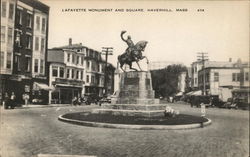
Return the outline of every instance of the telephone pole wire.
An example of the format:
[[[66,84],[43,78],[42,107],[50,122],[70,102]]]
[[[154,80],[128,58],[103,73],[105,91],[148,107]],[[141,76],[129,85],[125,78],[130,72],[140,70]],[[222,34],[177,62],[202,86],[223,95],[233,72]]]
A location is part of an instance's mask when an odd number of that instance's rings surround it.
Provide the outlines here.
[[[106,97],[107,95],[107,89],[108,91],[107,84],[107,77],[108,79],[107,69],[108,59],[108,55],[113,55],[112,51],[113,53],[113,47],[102,47],[102,53],[101,54],[105,55],[105,67],[104,78],[105,76],[104,81],[105,95]]]
[[[203,77],[202,76],[203,80],[202,78],[203,82],[203,86],[202,95],[206,95],[206,81],[205,74],[206,76],[205,67],[205,61],[209,60],[208,59],[208,58],[207,54],[209,53],[201,52],[196,53],[198,54],[197,58],[198,56],[198,61],[201,61],[202,63]],[[210,79],[208,78],[207,78],[208,80]]]

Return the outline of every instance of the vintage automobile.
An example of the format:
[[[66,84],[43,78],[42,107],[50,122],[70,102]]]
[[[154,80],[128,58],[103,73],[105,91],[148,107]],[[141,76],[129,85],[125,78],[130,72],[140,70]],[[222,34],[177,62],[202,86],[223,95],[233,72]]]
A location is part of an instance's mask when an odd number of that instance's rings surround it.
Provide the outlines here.
[[[211,106],[210,100],[210,96],[204,95],[193,95],[192,97],[191,95],[190,101],[191,107],[196,106],[196,107],[200,107],[200,106],[202,103],[205,104],[206,108],[207,107]]]
[[[86,105],[90,105],[92,103],[98,104],[100,99],[100,98],[97,94],[93,93],[85,93],[84,96],[84,100],[83,100]]]

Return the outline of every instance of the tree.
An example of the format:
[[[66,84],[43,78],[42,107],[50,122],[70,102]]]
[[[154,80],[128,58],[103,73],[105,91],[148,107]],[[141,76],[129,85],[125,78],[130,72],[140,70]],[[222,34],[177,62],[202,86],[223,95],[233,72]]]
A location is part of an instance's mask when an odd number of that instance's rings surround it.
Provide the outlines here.
[[[157,97],[161,97],[159,96],[167,97],[176,94],[178,91],[178,76],[179,76],[181,72],[187,72],[187,67],[179,64],[174,64],[168,66],[164,69],[155,70],[151,71],[152,79],[152,84],[153,88],[155,91],[155,96]],[[186,82],[188,82],[188,79],[186,79]]]

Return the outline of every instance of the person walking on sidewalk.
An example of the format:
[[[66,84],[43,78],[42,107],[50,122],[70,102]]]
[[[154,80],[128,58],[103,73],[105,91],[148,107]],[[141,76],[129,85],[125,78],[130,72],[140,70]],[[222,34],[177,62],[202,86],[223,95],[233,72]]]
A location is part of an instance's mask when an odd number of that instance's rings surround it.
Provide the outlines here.
[[[14,92],[12,92],[10,99],[10,101],[11,105],[10,103],[11,109],[14,109],[16,105],[16,97]]]
[[[9,102],[9,96],[7,92],[6,92],[4,96],[4,106],[3,104],[4,108],[4,109],[8,109],[9,105],[10,100]]]

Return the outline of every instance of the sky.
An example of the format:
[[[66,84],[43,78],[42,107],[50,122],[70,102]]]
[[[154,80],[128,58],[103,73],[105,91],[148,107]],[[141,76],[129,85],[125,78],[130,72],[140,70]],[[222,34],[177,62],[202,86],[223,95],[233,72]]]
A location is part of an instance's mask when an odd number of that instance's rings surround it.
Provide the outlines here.
[[[126,30],[125,38],[129,34],[135,44],[141,40],[147,40],[148,44],[143,54],[147,56],[150,62],[155,61],[163,61],[180,62],[188,66],[197,59],[197,52],[206,52],[210,60],[215,61],[228,61],[231,57],[235,62],[239,57],[244,61],[249,61],[249,1],[111,1],[89,1],[73,0],[69,1],[57,0],[39,0],[50,6],[49,25],[49,36],[48,47],[50,48],[69,44],[67,39],[72,38],[73,43],[82,43],[83,45],[96,50],[101,51],[103,47],[114,47],[113,54],[108,60],[116,66],[117,56],[123,53],[127,47],[126,43],[121,40],[120,36],[121,30]],[[112,9],[112,11],[93,12],[88,9]],[[165,11],[159,12],[149,12],[148,9],[165,9]],[[68,11],[68,9],[82,9],[79,11]],[[116,9],[124,9],[123,13],[114,10]],[[183,9],[188,11],[176,11],[176,9]],[[143,9],[143,12],[136,11],[135,9]],[[199,9],[205,11],[197,11]]]

